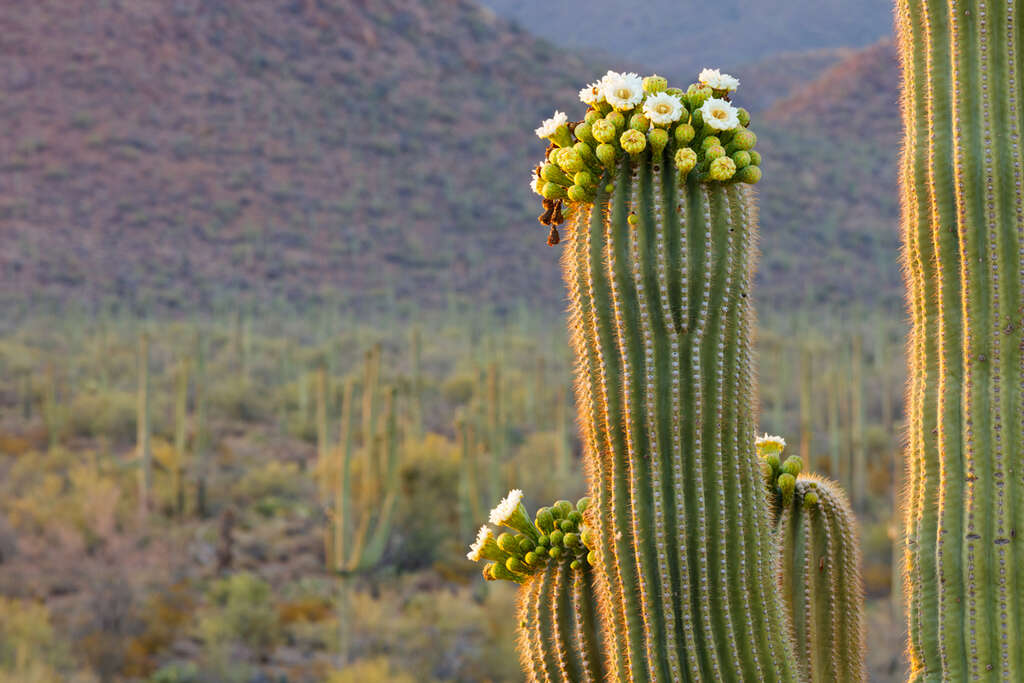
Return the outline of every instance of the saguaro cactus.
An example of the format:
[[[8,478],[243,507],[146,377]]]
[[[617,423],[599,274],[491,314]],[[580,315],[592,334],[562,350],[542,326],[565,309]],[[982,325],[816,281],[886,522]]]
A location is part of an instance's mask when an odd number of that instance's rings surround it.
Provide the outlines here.
[[[141,333],[138,338],[137,373],[137,420],[136,456],[138,463],[138,475],[139,505],[141,513],[144,517],[149,512],[152,487],[152,455],[150,439],[149,362],[149,336],[145,333]]]
[[[865,681],[867,673],[864,666],[863,585],[861,578],[857,525],[847,496],[834,482],[816,475],[802,473],[802,460],[792,455],[783,462],[780,457],[785,446],[783,439],[766,435],[756,441],[769,489],[778,555],[777,576],[795,638],[802,680],[820,683]]]
[[[1024,406],[1024,360],[1021,313],[1024,308],[1024,213],[1022,135],[1022,65],[1024,6],[1018,0],[897,1],[898,40],[903,70],[904,151],[900,167],[902,195],[904,259],[912,332],[909,344],[908,433],[908,491],[905,515],[905,575],[909,616],[911,680],[1024,680],[1024,649],[1019,638],[1024,618],[1024,484],[1021,454]]]

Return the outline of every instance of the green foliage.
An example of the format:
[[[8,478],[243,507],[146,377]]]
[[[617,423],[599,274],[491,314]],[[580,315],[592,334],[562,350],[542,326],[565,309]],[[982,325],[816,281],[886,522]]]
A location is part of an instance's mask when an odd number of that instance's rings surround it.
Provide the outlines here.
[[[271,651],[279,642],[281,634],[278,613],[273,602],[270,584],[257,576],[246,571],[215,581],[207,593],[211,604],[202,610],[198,624],[198,631],[208,646],[218,646],[233,642],[241,642],[259,651]]]

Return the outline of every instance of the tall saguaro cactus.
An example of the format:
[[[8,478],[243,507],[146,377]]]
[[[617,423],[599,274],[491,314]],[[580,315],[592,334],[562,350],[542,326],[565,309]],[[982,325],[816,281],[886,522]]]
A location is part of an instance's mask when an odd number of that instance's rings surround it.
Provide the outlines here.
[[[903,203],[904,262],[912,324],[909,348],[910,382],[908,392],[908,499],[905,515],[905,566],[912,680],[1024,680],[1024,651],[1019,638],[1024,620],[1024,484],[1021,445],[1024,434],[1024,358],[1021,312],[1024,308],[1024,157],[1021,150],[1024,6],[1017,0],[898,0],[897,7],[898,39],[903,69],[904,152],[900,168]]]

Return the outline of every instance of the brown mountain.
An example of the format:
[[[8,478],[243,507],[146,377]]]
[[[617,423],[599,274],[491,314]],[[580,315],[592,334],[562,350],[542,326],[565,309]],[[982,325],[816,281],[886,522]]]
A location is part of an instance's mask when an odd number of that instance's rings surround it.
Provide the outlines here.
[[[541,118],[574,101],[578,81],[602,71],[535,39],[464,0],[11,0],[0,6],[0,270],[6,302],[119,299],[141,308],[188,309],[230,299],[304,304],[318,299],[366,301],[381,297],[439,303],[450,289],[473,292],[482,299],[527,292],[539,281],[557,282],[556,252],[537,249],[547,235],[530,214],[536,211],[527,189],[528,170],[543,147],[531,132]]]

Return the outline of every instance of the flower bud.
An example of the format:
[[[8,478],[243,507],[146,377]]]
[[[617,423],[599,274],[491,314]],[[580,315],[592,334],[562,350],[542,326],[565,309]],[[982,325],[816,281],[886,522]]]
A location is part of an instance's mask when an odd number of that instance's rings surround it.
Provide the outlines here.
[[[542,195],[547,199],[563,199],[567,198],[567,191],[565,187],[559,184],[551,182],[546,182],[542,188]]]
[[[757,139],[755,134],[751,131],[744,129],[737,130],[729,144],[730,152],[752,149],[755,145]]]
[[[581,540],[585,546],[591,547],[595,539],[593,533],[590,529],[584,529],[580,535]]]
[[[591,130],[591,124],[585,121],[578,124],[574,129],[574,133],[577,140],[589,143],[595,142]]]
[[[712,161],[709,168],[709,177],[713,180],[723,182],[731,179],[736,174],[736,166],[732,159],[726,156],[722,156]]]
[[[695,130],[699,129],[703,127],[703,115],[701,110],[698,108],[693,111],[691,115],[690,124]]]
[[[666,90],[668,82],[666,78],[654,74],[643,79],[643,88],[645,92],[652,94]]]
[[[700,147],[700,151],[706,153],[709,148],[716,146],[722,146],[719,137],[715,136],[709,136],[701,140]]]
[[[609,170],[613,170],[615,166],[617,157],[617,150],[613,145],[606,143],[601,143],[596,150],[596,155],[604,167]]]
[[[556,183],[560,185],[567,186],[573,184],[567,175],[557,166],[553,163],[545,163],[541,169],[541,178],[546,181]]]
[[[804,509],[811,509],[817,506],[819,501],[818,494],[814,491],[808,491],[803,497],[803,505]]]
[[[554,503],[552,507],[558,511],[555,515],[557,519],[561,520],[567,518],[569,512],[570,512],[574,509],[572,504],[566,500],[559,500]]]
[[[781,463],[778,454],[773,452],[763,457],[763,461],[767,463],[771,468],[773,475],[777,475],[781,469]]]
[[[577,511],[581,513],[585,512],[589,508],[591,504],[591,498],[587,497],[583,497],[578,500],[576,506]]]
[[[581,561],[577,559],[578,560],[573,560],[570,564],[570,569],[577,571],[582,569],[583,565]]]
[[[794,476],[787,473],[782,473],[777,480],[777,484],[781,493],[784,507],[788,507],[792,501],[795,489],[796,480]]]
[[[571,520],[567,519],[560,521],[559,526],[560,530],[567,533],[574,530],[576,526]]]
[[[556,162],[559,168],[567,174],[574,174],[584,168],[584,162],[576,150],[571,147],[561,148]]]
[[[566,547],[571,548],[576,546],[580,543],[580,538],[578,534],[569,532],[565,534],[563,538],[563,542]]]
[[[535,552],[532,551],[525,554],[524,560],[525,564],[532,567],[536,566],[544,561],[544,557]]]
[[[691,84],[688,89],[685,96],[687,102],[692,110],[700,109],[704,102],[713,96],[713,90],[709,87],[697,84]]]
[[[508,570],[512,572],[524,572],[527,568],[521,560],[516,557],[510,557],[506,560],[505,565]]]
[[[678,145],[683,146],[687,145],[695,138],[695,131],[693,126],[688,123],[681,123],[675,129],[674,136]]]
[[[554,546],[549,549],[548,553],[550,557],[556,560],[562,557],[564,553],[563,549],[559,546]]]
[[[515,537],[515,536],[506,532],[501,534],[497,538],[497,543],[500,549],[509,554],[519,554],[519,549],[518,542]]]
[[[591,135],[600,143],[609,143],[616,138],[616,128],[614,124],[607,119],[600,119],[591,124]]]
[[[588,124],[593,124],[594,122],[603,118],[603,114],[599,111],[593,109],[589,109],[586,113],[584,117],[584,122]]]
[[[538,538],[537,543],[539,548],[545,547],[550,545],[550,539],[547,534],[543,534]]]
[[[782,471],[797,477],[802,470],[802,461],[800,457],[796,455],[790,455],[782,465]]]
[[[611,122],[615,127],[617,131],[621,131],[625,128],[626,122],[624,114],[619,111],[611,111],[605,116],[605,120]]]
[[[695,151],[688,147],[682,147],[676,151],[674,160],[677,170],[684,176],[694,169],[697,162],[697,155]]]
[[[554,527],[554,518],[550,508],[546,507],[542,507],[537,511],[535,519],[537,527],[544,533],[549,533]]]
[[[648,142],[651,148],[652,154],[655,159],[660,158],[668,142],[669,137],[667,131],[662,128],[653,128],[648,134]]]
[[[550,534],[551,546],[554,547],[561,545],[564,537],[564,533],[559,530],[555,530]]]
[[[751,165],[756,166],[761,166],[761,157],[760,153],[755,150],[748,150],[751,158]]]
[[[587,188],[583,186],[574,184],[568,188],[567,193],[568,199],[575,202],[584,202],[591,201],[593,197],[591,191]]]
[[[594,185],[596,181],[593,175],[588,171],[582,170],[574,174],[573,180],[575,185],[590,187]]]
[[[751,184],[755,184],[760,181],[762,174],[761,169],[755,165],[750,165],[738,170],[736,177],[740,182]]]
[[[732,154],[731,157],[738,169],[750,165],[751,161],[751,156],[749,152],[745,151],[737,151]]]
[[[535,549],[536,545],[533,540],[525,536],[517,536],[518,545],[520,553],[524,554],[531,551]]]
[[[650,128],[650,121],[644,114],[639,113],[631,115],[629,122],[629,128],[645,134]]]
[[[750,124],[750,114],[746,109],[742,108],[737,108],[737,116],[741,125],[744,127],[748,127]]]
[[[646,136],[638,130],[630,129],[624,132],[620,138],[620,144],[623,150],[632,156],[636,156],[642,153],[646,148],[647,143]]]
[[[574,509],[568,514],[567,519],[570,522],[575,525],[579,525],[582,521],[583,517],[581,513]]]
[[[587,553],[587,559],[588,563],[592,566],[596,566],[597,562],[597,556],[595,551],[592,550]]]
[[[725,157],[725,149],[720,145],[713,145],[704,150],[704,158],[708,165],[715,160],[722,157]]]
[[[584,162],[593,170],[600,170],[600,163],[594,152],[594,148],[591,144],[583,142],[577,142],[573,148]]]
[[[489,565],[490,569],[490,573],[493,579],[502,580],[506,580],[521,584],[527,580],[525,577],[511,571],[504,565],[495,563],[497,564]]]

